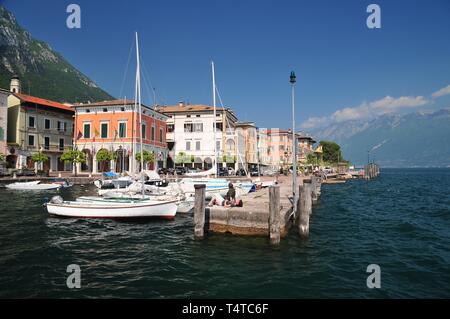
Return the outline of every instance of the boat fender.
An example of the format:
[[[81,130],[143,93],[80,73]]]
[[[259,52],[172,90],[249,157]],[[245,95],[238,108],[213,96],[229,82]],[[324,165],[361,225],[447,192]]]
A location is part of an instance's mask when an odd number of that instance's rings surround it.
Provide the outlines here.
[[[57,195],[58,196],[53,196],[50,201],[50,203],[55,204],[61,204],[63,203],[63,199],[62,197]]]

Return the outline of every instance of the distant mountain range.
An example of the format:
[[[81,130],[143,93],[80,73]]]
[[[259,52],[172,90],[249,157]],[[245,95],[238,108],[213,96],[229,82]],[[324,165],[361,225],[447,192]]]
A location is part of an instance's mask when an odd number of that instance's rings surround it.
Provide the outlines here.
[[[15,17],[2,6],[0,4],[0,87],[9,90],[10,80],[13,75],[19,76],[21,80],[22,88],[23,93],[63,102],[76,102],[99,101],[113,98],[113,97],[97,86],[93,81],[76,69],[59,54],[51,49],[47,43],[33,39],[29,33],[17,24]]]
[[[372,120],[354,120],[331,124],[327,127],[309,131],[318,140],[332,140],[341,145],[343,156],[354,164],[359,165],[367,163],[369,150],[370,160],[374,160],[383,167],[450,167],[450,109],[444,109],[432,112],[419,112],[401,115],[397,114],[388,114],[380,116]]]

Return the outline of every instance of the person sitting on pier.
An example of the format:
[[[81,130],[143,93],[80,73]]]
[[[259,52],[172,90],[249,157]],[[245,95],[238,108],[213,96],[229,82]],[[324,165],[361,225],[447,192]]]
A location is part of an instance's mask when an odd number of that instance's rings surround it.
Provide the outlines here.
[[[236,201],[236,192],[232,183],[230,182],[228,186],[229,188],[227,194],[225,195],[225,199],[229,201]]]
[[[236,192],[232,183],[229,183],[229,189],[224,199],[220,194],[216,194],[213,198],[208,205],[208,206],[219,205],[217,206],[232,207],[243,207],[243,201],[239,199],[236,199]]]

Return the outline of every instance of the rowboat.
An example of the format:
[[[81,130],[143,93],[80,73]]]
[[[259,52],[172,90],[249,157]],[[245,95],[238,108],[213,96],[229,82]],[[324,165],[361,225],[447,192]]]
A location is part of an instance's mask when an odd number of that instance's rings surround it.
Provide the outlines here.
[[[97,201],[63,201],[60,196],[54,196],[46,205],[48,213],[54,215],[67,217],[90,218],[139,218],[154,217],[170,219],[174,218],[177,210],[176,201],[162,201],[143,199],[113,200],[107,201],[103,200]]]
[[[17,182],[6,185],[4,186],[9,189],[20,190],[47,190],[58,189],[63,186],[59,183],[41,183],[41,181],[33,181],[29,182]]]

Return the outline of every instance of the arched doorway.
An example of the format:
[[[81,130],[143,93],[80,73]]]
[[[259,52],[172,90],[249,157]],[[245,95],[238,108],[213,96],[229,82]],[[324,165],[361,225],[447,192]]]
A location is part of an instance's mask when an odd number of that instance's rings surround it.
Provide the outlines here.
[[[195,157],[194,162],[194,168],[198,169],[202,169],[202,166],[203,162],[201,158],[199,157]]]
[[[91,172],[92,170],[92,166],[93,160],[91,152],[89,149],[83,149],[82,152],[84,152],[86,155],[86,161],[85,163],[81,163],[81,171],[87,172]]]
[[[60,171],[64,171],[65,169],[65,165],[64,161],[61,160],[61,157],[58,157],[57,160],[57,170]]]
[[[121,173],[129,170],[129,158],[127,150],[122,148],[119,148],[116,152],[117,157],[116,161],[115,170],[117,173]]]
[[[206,169],[207,170],[212,168],[212,159],[210,157],[206,157],[204,160],[203,165],[204,163],[204,169]]]
[[[7,155],[6,158],[6,167],[9,168],[14,168],[16,167],[17,159],[17,155]]]

